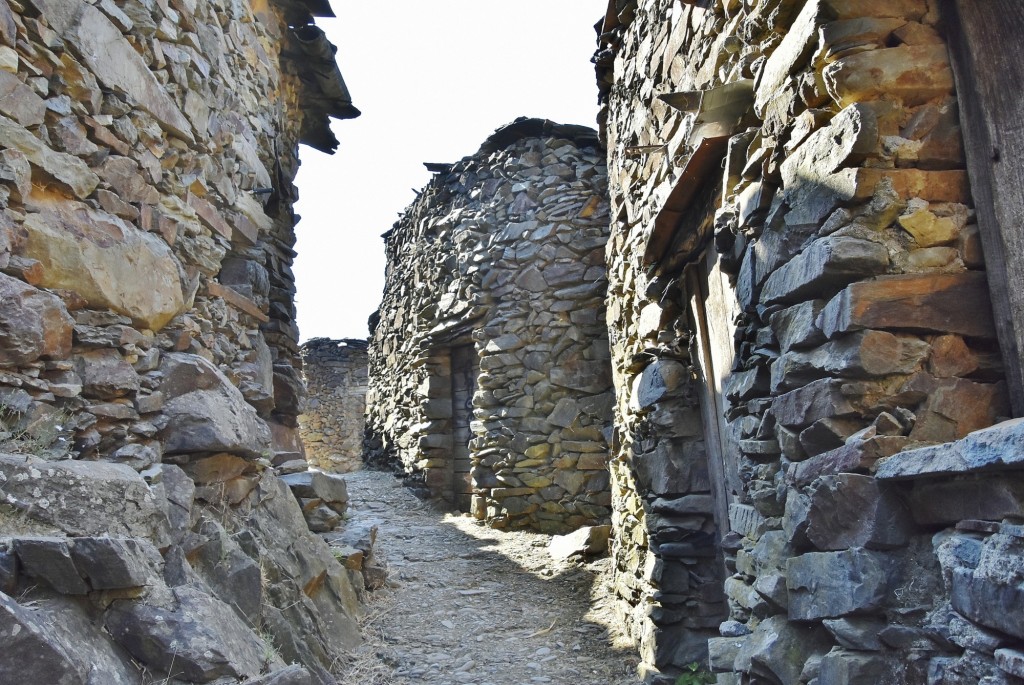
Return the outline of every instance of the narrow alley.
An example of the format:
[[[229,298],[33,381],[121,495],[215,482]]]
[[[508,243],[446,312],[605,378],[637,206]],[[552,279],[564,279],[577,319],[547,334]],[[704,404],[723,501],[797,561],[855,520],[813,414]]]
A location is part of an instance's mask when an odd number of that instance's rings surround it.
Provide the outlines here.
[[[377,525],[376,557],[387,567],[388,585],[372,594],[364,626],[367,643],[350,657],[343,685],[384,685],[412,683],[491,685],[529,685],[537,682],[558,685],[634,685],[637,659],[618,629],[606,586],[609,560],[606,555],[584,563],[553,560],[548,551],[549,536],[523,531],[503,532],[484,527],[468,516],[447,513],[435,502],[420,500],[389,472],[363,471],[346,475],[351,499],[349,529]]]

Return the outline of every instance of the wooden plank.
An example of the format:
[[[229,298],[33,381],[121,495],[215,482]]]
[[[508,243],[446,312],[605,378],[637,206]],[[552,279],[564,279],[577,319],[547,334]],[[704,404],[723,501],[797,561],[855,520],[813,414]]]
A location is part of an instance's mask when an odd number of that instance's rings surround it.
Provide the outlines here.
[[[693,111],[697,114],[686,144],[694,150],[686,161],[678,179],[655,218],[644,252],[644,265],[657,265],[678,246],[677,232],[688,227],[679,225],[695,197],[712,173],[718,170],[731,136],[736,133],[753,100],[753,80],[740,80],[703,91],[689,91],[663,94],[658,97],[671,106],[685,112]],[[700,246],[695,243],[694,250]]]
[[[721,352],[716,353],[716,348],[721,348],[723,343],[719,338],[722,332],[717,321],[714,326],[710,325],[707,307],[709,296],[708,272],[714,268],[702,261],[698,266],[687,270],[686,279],[692,318],[696,328],[699,357],[697,361],[701,374],[700,382],[702,387],[701,407],[708,464],[708,472],[714,504],[714,515],[720,538],[728,533],[731,525],[728,514],[729,498],[729,471],[739,472],[735,467],[736,454],[729,457],[731,439],[723,428],[726,401],[721,391],[723,373],[729,373],[729,366],[723,372],[716,369],[716,360],[722,360]],[[713,304],[712,317],[719,319],[720,308]],[[714,260],[714,250],[710,250],[712,256],[704,258]],[[731,335],[728,342],[731,349]]]
[[[264,323],[270,322],[270,318],[257,304],[248,298],[238,293],[234,290],[215,281],[207,281],[206,288],[208,294],[214,297],[219,297],[234,308],[244,312]]]
[[[985,258],[998,338],[1001,345],[1014,416],[1024,416],[1024,231],[1024,102],[1019,91],[1024,79],[1024,5],[1017,0],[944,0],[944,13],[948,18],[951,53],[972,190]]]
[[[702,139],[693,153],[687,161],[683,171],[656,217],[644,251],[644,265],[657,264],[665,255],[673,241],[682,216],[707,178],[711,170],[717,168],[727,148],[729,135]]]

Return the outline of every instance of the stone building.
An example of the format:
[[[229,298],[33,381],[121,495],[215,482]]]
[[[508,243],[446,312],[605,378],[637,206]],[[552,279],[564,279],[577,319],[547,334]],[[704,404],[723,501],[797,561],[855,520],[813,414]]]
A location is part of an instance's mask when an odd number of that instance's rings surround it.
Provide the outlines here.
[[[436,175],[385,238],[387,265],[385,292],[371,337],[366,452],[371,461],[386,461],[422,479],[429,491],[497,526],[531,526],[540,530],[561,532],[608,518],[609,510],[606,432],[612,398],[603,300],[605,293],[604,251],[608,222],[603,151],[593,130],[524,117],[494,132],[477,153],[454,164],[427,165]]]
[[[271,467],[302,459],[296,420],[301,394],[293,300],[294,180],[299,142],[330,152],[337,146],[327,119],[357,116],[334,60],[334,51],[312,18],[331,15],[327,0],[0,0],[0,421],[0,631],[7,641],[0,664],[2,682],[65,683],[217,682],[334,683],[328,671],[337,655],[359,643],[357,586],[321,540],[307,531],[299,506]]]
[[[368,384],[368,372],[367,341],[355,339],[333,340],[315,337],[302,345],[303,375],[307,392],[306,406],[299,417],[300,431],[308,463],[327,471],[342,473],[358,470],[363,464],[362,444],[365,421],[365,401]]]
[[[627,624],[640,645],[648,683],[673,683],[689,664],[709,659],[720,684],[1014,683],[1024,675],[1024,631],[1019,619],[1024,482],[1018,472],[1024,428],[1015,420],[974,434],[1022,409],[1020,267],[1021,164],[1005,156],[1020,149],[1020,101],[1000,94],[1019,75],[1020,8],[1002,3],[833,0],[611,0],[595,60],[603,104],[600,120],[608,152],[612,228],[608,246],[608,311],[616,403],[611,473],[615,586]]]

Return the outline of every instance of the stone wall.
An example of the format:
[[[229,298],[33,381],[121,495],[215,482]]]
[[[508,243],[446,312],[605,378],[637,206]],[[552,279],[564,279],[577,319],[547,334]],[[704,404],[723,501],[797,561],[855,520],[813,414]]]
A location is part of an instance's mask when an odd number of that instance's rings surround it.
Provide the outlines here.
[[[957,100],[944,37],[949,29],[934,3],[790,0],[684,2],[612,0],[595,57],[604,106],[600,119],[608,147],[611,208],[608,315],[616,391],[615,448],[611,465],[616,587],[625,620],[640,646],[649,683],[673,683],[688,663],[709,659],[720,683],[996,683],[1021,674],[1019,627],[987,616],[995,596],[1017,597],[1019,585],[997,567],[1018,568],[1016,525],[1023,512],[1017,495],[984,496],[1019,489],[1019,477],[1010,476],[999,489],[979,475],[950,476],[958,470],[873,476],[879,459],[897,454],[900,465],[928,458],[918,447],[961,439],[1009,413],[958,121]]]
[[[13,641],[0,660],[0,681],[53,683],[246,682],[334,682],[328,671],[337,655],[358,643],[356,587],[322,541],[307,531],[299,505],[271,466],[302,460],[296,420],[301,393],[291,271],[298,142],[334,150],[327,118],[356,116],[327,41],[310,16],[330,14],[328,4],[280,0],[103,0],[0,0],[0,421],[0,484],[0,632]]]
[[[304,411],[299,420],[307,461],[323,470],[343,473],[357,470],[363,466],[362,447],[365,419],[365,401],[368,384],[367,341],[354,339],[334,340],[316,338],[302,344],[303,375],[308,395]]]
[[[451,165],[427,165],[437,174],[385,238],[387,265],[385,292],[370,347],[370,388],[367,400],[367,454],[370,460],[385,461],[421,478],[429,490],[497,526],[528,526],[557,533],[606,518],[609,512],[606,429],[610,421],[611,385],[603,302],[605,292],[604,253],[608,224],[603,152],[592,129],[521,118],[497,131],[476,154]]]

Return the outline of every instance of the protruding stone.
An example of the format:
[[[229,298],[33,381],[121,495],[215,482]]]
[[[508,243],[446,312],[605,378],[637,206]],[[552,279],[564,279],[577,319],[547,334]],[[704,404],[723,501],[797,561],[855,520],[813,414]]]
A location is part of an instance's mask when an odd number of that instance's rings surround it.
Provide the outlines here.
[[[830,96],[841,105],[871,100],[884,96],[898,98],[908,105],[916,105],[953,92],[953,77],[949,62],[948,50],[945,45],[919,45],[871,50],[854,54],[838,60],[826,68],[823,75]]]
[[[865,612],[881,608],[888,596],[889,580],[892,564],[885,554],[858,548],[837,552],[808,553],[788,560],[786,575],[789,592],[789,618],[795,620],[810,620],[839,617],[858,612]]]
[[[164,354],[160,365],[165,377],[160,389],[167,397],[163,412],[169,419],[161,433],[165,453],[212,452],[227,452],[249,457],[258,457],[269,451],[271,431],[241,394],[215,366],[199,356],[179,353]]]
[[[58,359],[67,357],[71,349],[74,322],[61,299],[0,272],[0,366],[16,366],[30,363],[44,356]]]
[[[763,304],[791,303],[812,297],[830,289],[838,289],[855,279],[882,273],[888,268],[889,260],[887,249],[880,244],[855,238],[838,236],[818,240],[771,275],[762,290],[761,300]]]
[[[839,333],[868,328],[877,329],[900,329],[926,332],[953,333],[966,336],[990,338],[994,336],[994,325],[984,272],[969,271],[949,274],[927,274],[907,276],[887,276],[850,285],[831,300],[818,318],[818,324],[828,337],[833,337]]]
[[[851,474],[821,477],[808,490],[809,499],[806,534],[809,541],[820,550],[841,550],[857,547],[884,549],[899,547],[906,543],[910,536],[909,513],[895,492],[880,488],[877,481],[871,477]]]
[[[24,253],[41,263],[41,286],[71,290],[83,297],[89,304],[99,308],[109,308],[128,316],[138,325],[155,331],[160,329],[184,308],[184,297],[178,262],[165,242],[152,234],[141,231],[115,216],[75,202],[46,202],[37,204],[38,213],[28,215],[23,225],[29,234]]]

